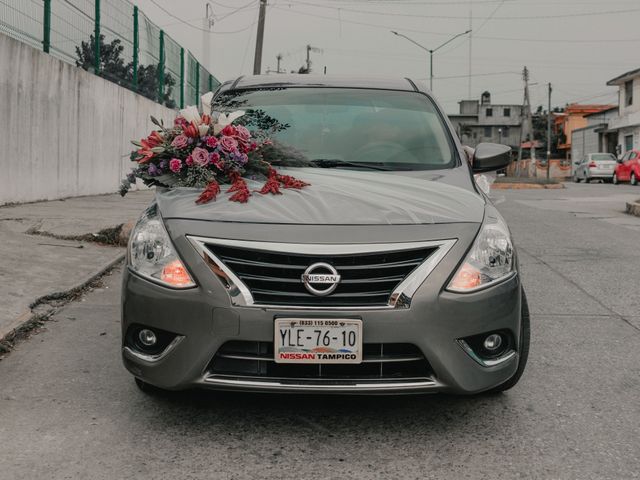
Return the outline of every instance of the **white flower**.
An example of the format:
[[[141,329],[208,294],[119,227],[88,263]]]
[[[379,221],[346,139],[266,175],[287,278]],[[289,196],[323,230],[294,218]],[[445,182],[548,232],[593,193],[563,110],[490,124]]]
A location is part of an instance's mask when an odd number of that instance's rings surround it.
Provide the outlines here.
[[[209,125],[205,124],[200,124],[199,126],[198,124],[198,129],[200,137],[203,137],[208,133],[209,129]]]
[[[226,126],[231,124],[231,123],[245,114],[245,111],[240,110],[233,112],[228,114],[220,113],[214,125],[214,135],[220,133]]]
[[[213,96],[213,92],[208,92],[201,96],[202,108],[202,110],[204,114],[211,115],[211,103]]]
[[[201,123],[201,117],[199,112],[196,106],[189,106],[180,110],[180,115],[189,123],[193,122],[197,125]]]

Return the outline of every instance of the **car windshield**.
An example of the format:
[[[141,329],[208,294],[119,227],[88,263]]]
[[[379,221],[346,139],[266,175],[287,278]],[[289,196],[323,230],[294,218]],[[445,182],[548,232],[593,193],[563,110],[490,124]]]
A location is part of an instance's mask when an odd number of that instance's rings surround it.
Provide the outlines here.
[[[264,130],[273,141],[271,151],[264,153],[272,164],[286,166],[383,170],[425,170],[449,168],[457,165],[452,142],[441,116],[434,104],[427,96],[417,92],[392,91],[371,89],[313,88],[297,87],[236,91],[219,95],[214,102],[214,109],[226,112],[241,109],[247,113],[237,121],[252,130]]]
[[[591,158],[595,161],[611,161],[611,160],[615,161],[615,157],[611,154],[592,154]]]

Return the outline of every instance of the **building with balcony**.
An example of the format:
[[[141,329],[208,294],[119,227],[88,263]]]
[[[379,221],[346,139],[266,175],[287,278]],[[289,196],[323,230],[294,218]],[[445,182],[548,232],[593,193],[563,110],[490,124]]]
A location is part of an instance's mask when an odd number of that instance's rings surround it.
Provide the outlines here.
[[[615,133],[617,137],[617,154],[621,155],[630,150],[640,148],[640,68],[638,68],[618,76],[607,82],[608,86],[617,86],[619,90],[618,99],[619,103],[618,108],[618,117],[610,121],[608,127],[609,131]]]
[[[597,114],[601,112],[611,110],[616,105],[610,105],[590,104],[586,105],[582,104],[570,104],[565,107],[563,112],[553,114],[554,127],[559,139],[557,149],[564,154],[564,158],[570,158],[572,154],[572,134],[574,130],[583,129],[589,125],[588,115]]]
[[[484,142],[499,143],[511,146],[512,148],[517,149],[521,141],[522,119],[522,105],[508,104],[492,104],[490,92],[484,92],[479,100],[463,100],[459,102],[459,113],[448,115],[462,143],[469,146],[474,147],[478,144]]]

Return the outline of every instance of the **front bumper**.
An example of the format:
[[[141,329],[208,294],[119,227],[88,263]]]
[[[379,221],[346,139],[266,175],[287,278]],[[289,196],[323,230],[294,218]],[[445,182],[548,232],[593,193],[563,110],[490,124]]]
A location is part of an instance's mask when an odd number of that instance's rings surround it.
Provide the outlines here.
[[[458,339],[490,331],[507,330],[513,334],[517,346],[520,335],[520,318],[521,286],[517,275],[498,285],[470,294],[458,294],[442,291],[442,285],[453,268],[451,262],[444,261],[419,289],[411,308],[399,310],[314,310],[309,312],[272,308],[255,308],[231,306],[225,291],[201,283],[199,288],[177,292],[149,282],[125,269],[123,281],[122,336],[133,323],[176,333],[180,339],[169,351],[154,358],[144,358],[131,349],[123,348],[124,365],[133,375],[161,388],[177,390],[194,387],[254,391],[343,393],[405,393],[446,392],[468,394],[484,391],[504,382],[515,373],[518,362],[517,352],[496,365],[482,366],[460,346]],[[432,367],[429,375],[418,379],[358,379],[335,381],[328,379],[287,379],[228,377],[212,374],[209,370],[210,362],[222,345],[229,341],[273,342],[273,318],[306,315],[318,318],[362,318],[364,343],[406,343],[416,345]]]

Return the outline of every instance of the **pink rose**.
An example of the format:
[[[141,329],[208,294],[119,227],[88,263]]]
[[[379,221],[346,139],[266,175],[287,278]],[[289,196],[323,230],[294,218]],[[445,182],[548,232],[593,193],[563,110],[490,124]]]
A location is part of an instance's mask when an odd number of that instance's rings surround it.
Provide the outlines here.
[[[171,141],[171,146],[177,149],[182,149],[188,146],[188,139],[185,135],[181,134],[177,136],[176,136],[172,142]]]
[[[223,150],[227,152],[231,152],[237,150],[238,146],[238,144],[237,140],[232,137],[228,136],[223,136],[220,140],[220,144]]]
[[[192,155],[190,155],[186,158],[185,162],[187,166],[192,166],[193,164],[193,159]]]
[[[213,148],[217,146],[218,142],[217,138],[213,136],[208,136],[205,141],[205,143],[208,147]]]
[[[208,151],[200,147],[196,147],[192,152],[193,162],[200,166],[206,166],[209,162],[209,155]]]
[[[251,137],[251,133],[250,132],[246,127],[242,126],[237,126],[236,129],[236,136],[239,140],[243,142],[247,142],[249,141]]]
[[[174,158],[170,160],[169,164],[169,168],[172,172],[176,173],[180,171],[182,167],[182,161],[179,159]]]

